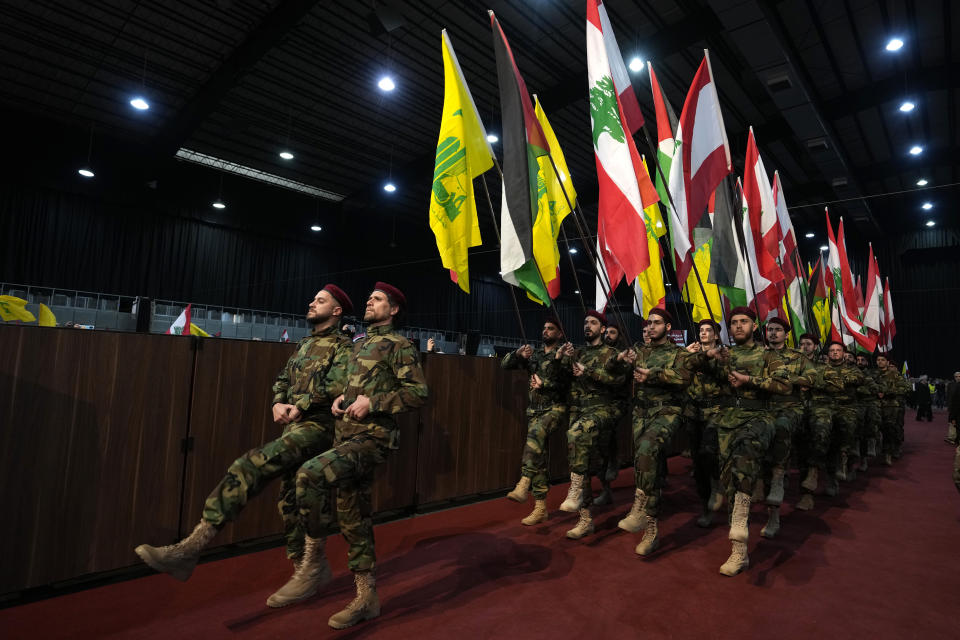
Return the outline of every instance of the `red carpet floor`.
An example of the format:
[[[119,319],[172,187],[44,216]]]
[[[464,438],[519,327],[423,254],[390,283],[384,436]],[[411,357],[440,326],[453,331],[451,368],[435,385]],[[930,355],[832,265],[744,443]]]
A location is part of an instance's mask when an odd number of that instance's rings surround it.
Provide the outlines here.
[[[751,520],[750,571],[730,579],[716,573],[730,551],[724,525],[706,531],[695,526],[695,500],[687,459],[673,458],[661,529],[664,542],[657,554],[644,560],[632,552],[639,538],[615,528],[632,495],[632,473],[624,471],[618,479],[615,506],[598,509],[597,534],[577,543],[562,537],[576,517],[556,511],[566,487],[555,488],[550,495],[551,520],[531,529],[518,523],[530,508],[501,499],[377,526],[382,617],[343,632],[328,629],[326,619],[352,598],[352,581],[345,571],[345,546],[339,537],[327,546],[337,576],[326,592],[301,605],[276,611],[264,607],[264,599],[288,577],[289,567],[277,549],[202,564],[186,584],[155,575],[0,611],[0,638],[319,638],[323,637],[426,638],[757,638],[957,638],[960,634],[956,611],[960,582],[960,497],[951,482],[952,448],[943,443],[944,414],[938,413],[934,424],[908,421],[905,456],[893,468],[876,467],[844,487],[839,499],[820,497],[815,511],[800,512],[784,506],[781,537],[771,542],[758,535],[766,516],[756,505]],[[797,478],[792,477],[788,503],[795,503]]]

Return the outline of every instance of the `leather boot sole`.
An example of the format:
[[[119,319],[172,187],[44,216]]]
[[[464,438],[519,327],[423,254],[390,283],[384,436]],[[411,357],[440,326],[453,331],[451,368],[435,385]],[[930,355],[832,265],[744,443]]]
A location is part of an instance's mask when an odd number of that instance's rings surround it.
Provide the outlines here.
[[[159,572],[168,574],[180,581],[187,581],[191,575],[196,565],[196,559],[192,562],[166,562],[156,553],[160,550],[152,546],[143,544],[135,548],[135,553],[149,566]]]

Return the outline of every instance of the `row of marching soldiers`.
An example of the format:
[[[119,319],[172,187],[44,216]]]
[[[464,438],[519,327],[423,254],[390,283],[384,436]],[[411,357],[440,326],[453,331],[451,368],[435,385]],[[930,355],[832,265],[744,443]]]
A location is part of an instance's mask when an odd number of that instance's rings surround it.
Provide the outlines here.
[[[712,527],[716,513],[727,503],[731,554],[719,571],[732,577],[750,566],[747,550],[751,502],[763,501],[767,507],[767,520],[760,535],[772,539],[780,529],[780,510],[793,459],[799,470],[800,496],[796,509],[811,510],[818,489],[828,496],[837,496],[841,482],[851,482],[858,471],[867,471],[869,458],[879,455],[887,466],[902,455],[904,396],[911,389],[884,353],[875,355],[875,368],[864,355],[858,363],[839,341],[821,347],[814,335],[801,335],[798,350],[785,346],[791,326],[779,316],[766,320],[766,347],[757,340],[758,321],[752,308],[737,307],[729,315],[729,334],[734,344],[728,348],[719,341],[719,325],[708,319],[698,324],[699,339],[684,350],[668,337],[674,320],[665,309],[653,308],[644,325],[644,341],[625,349],[618,328],[599,312],[587,311],[582,329],[586,345],[576,348],[566,340],[558,320],[549,317],[543,324],[541,349],[525,345],[503,358],[504,369],[523,369],[529,374],[528,428],[520,480],[507,497],[524,503],[532,493],[535,508],[521,523],[531,526],[547,521],[547,439],[553,432],[566,427],[571,486],[559,510],[578,513],[577,523],[565,536],[577,540],[594,532],[591,506],[612,502],[610,484],[618,474],[615,428],[625,414],[631,411],[635,488],[634,503],[618,528],[642,535],[635,552],[642,556],[652,554],[660,544],[658,524],[667,469],[666,456],[679,429],[688,428],[696,484],[703,510],[697,524]],[[603,491],[594,498],[591,478],[598,477]]]

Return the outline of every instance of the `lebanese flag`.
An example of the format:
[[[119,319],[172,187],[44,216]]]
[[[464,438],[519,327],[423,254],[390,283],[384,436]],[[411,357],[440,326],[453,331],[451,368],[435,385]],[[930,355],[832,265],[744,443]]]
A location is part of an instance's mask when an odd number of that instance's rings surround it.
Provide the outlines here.
[[[857,316],[856,302],[854,298],[854,284],[846,253],[843,221],[841,217],[837,238],[835,238],[827,211],[826,216],[828,234],[829,256],[829,266],[833,276],[830,283],[836,299],[836,306],[834,310],[834,325],[842,323],[845,330],[843,336],[845,344],[852,344],[854,340],[863,348],[871,353],[876,349],[877,337],[869,335]],[[836,326],[833,331],[835,338],[839,336]]]
[[[715,84],[712,75],[708,51],[704,49],[704,58],[696,74],[683,106],[676,134],[677,149],[670,167],[669,185],[677,213],[670,218],[678,282],[685,283],[692,265],[691,237],[707,207],[710,197],[725,176],[732,172],[731,158]]]
[[[870,242],[870,249],[865,294],[866,298],[865,302],[864,323],[869,330],[879,335],[882,327],[883,321],[884,292],[877,262]]]
[[[597,10],[611,75],[620,104],[624,127],[631,135],[639,130],[644,125],[644,118],[618,45],[609,18],[602,1],[598,0],[597,5]]]
[[[787,268],[792,269],[792,258],[797,252],[797,243],[795,231],[786,204],[778,171],[774,171],[773,196],[778,222],[779,251],[781,267],[784,272],[784,277],[788,279]]]
[[[646,241],[647,233],[642,210],[659,199],[647,173],[639,170],[642,166],[631,135],[624,125],[625,115],[616,93],[600,13],[600,0],[588,0],[586,31],[589,97],[591,106],[592,133],[599,185],[598,218],[598,235],[602,248],[609,253],[611,260],[604,259],[612,287],[616,287],[620,278],[613,279],[619,270],[631,282],[649,266],[650,258]],[[618,263],[618,270],[611,261]]]
[[[896,334],[896,329],[892,301],[889,284],[888,276],[885,280],[883,297],[884,301],[883,326],[885,337],[884,348],[888,351],[892,349],[892,342],[893,338]]]
[[[282,332],[281,337],[281,341],[287,343],[285,342],[289,342],[289,337],[288,333],[286,329],[285,328]]]
[[[168,329],[164,334],[179,335],[190,335],[191,317],[191,304],[189,304]]]
[[[854,288],[856,299],[858,313],[857,317],[863,321],[865,308],[864,297],[862,290],[862,283],[861,278],[858,274],[854,283]]]
[[[743,182],[744,190],[744,199],[757,254],[758,269],[765,279],[773,283],[783,281],[783,275],[777,263],[777,259],[780,255],[779,246],[778,219],[774,197],[762,160],[759,154],[751,126],[748,136]]]

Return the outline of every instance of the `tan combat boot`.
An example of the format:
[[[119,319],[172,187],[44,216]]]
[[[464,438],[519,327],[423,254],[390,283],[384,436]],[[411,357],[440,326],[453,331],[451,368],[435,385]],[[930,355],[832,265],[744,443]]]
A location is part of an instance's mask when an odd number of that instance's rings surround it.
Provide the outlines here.
[[[776,536],[780,528],[779,506],[772,506],[768,508],[768,521],[762,529],[761,534],[764,538],[772,539]]]
[[[735,495],[731,516],[729,539],[734,541],[747,543],[749,534],[748,527],[751,500],[751,496],[743,492],[738,491]]]
[[[571,481],[567,496],[563,503],[559,507],[561,511],[573,513],[579,511],[583,503],[582,498],[584,476],[582,474],[570,473]],[[590,490],[588,486],[587,490]]]
[[[535,500],[535,505],[533,511],[528,516],[521,520],[522,525],[532,526],[544,522],[548,519],[548,514],[546,506],[546,500]]]
[[[732,541],[732,549],[731,554],[725,563],[719,569],[720,573],[726,576],[734,576],[749,567],[749,558],[747,552],[747,546],[745,542]]]
[[[306,536],[304,553],[302,558],[295,565],[295,571],[292,577],[277,591],[267,599],[266,606],[274,608],[281,608],[308,598],[316,594],[319,588],[329,583],[332,578],[332,572],[325,555],[325,539]]]
[[[626,517],[620,520],[618,524],[619,528],[632,533],[637,533],[646,527],[646,520],[645,507],[648,498],[642,490],[636,488],[634,502],[631,510]]]
[[[795,506],[796,509],[805,511],[813,509],[814,505],[814,499],[812,493],[804,493],[801,498]]]
[[[188,537],[175,544],[157,548],[149,545],[143,544],[135,548],[135,553],[147,564],[159,572],[164,572],[181,581],[186,581],[190,576],[198,561],[201,550],[206,547],[216,534],[218,529],[207,521],[201,520]]]
[[[837,480],[848,481],[848,455],[846,452],[842,452],[840,456],[840,460],[837,472],[836,472],[835,476]]]
[[[867,448],[866,455],[870,457],[875,457],[877,454],[876,439],[872,438],[867,438]]]
[[[711,493],[707,505],[708,509],[715,512],[720,510],[724,502],[724,494],[720,489],[719,484],[717,479],[711,477]]]
[[[946,437],[945,436],[944,441],[952,445],[956,445],[958,436],[957,428],[955,424],[951,422],[952,423],[948,423],[948,431]]]
[[[373,570],[357,572],[354,575],[357,595],[344,609],[329,618],[328,625],[335,629],[344,629],[363,621],[378,617],[380,613],[380,604],[376,591]]]
[[[594,527],[592,517],[589,508],[581,508],[579,511],[579,518],[576,525],[573,529],[566,531],[566,537],[573,539],[580,539],[594,532]]]
[[[808,470],[806,477],[801,484],[802,488],[812,492],[816,491],[819,483],[818,468],[812,465]]]
[[[602,484],[602,491],[597,497],[593,499],[592,504],[598,506],[604,506],[612,503],[612,491],[609,482],[604,480]]]
[[[522,475],[513,491],[509,492],[506,497],[511,500],[521,503],[523,503],[527,501],[528,492],[531,485],[531,478]]]
[[[765,500],[766,493],[763,479],[758,478],[755,483],[753,493],[751,496],[751,503],[759,503]]]
[[[784,489],[785,469],[779,465],[775,465],[772,470],[772,475],[770,489],[766,498],[766,504],[774,506],[778,506],[783,503],[784,493]]]
[[[643,537],[639,544],[635,547],[635,554],[643,556],[649,555],[659,547],[659,541],[657,519],[648,515]]]

